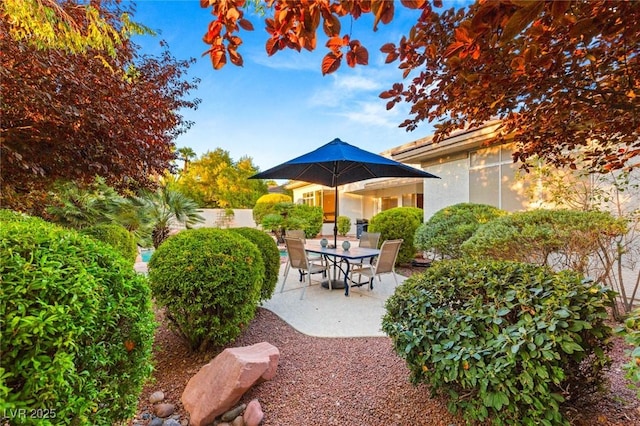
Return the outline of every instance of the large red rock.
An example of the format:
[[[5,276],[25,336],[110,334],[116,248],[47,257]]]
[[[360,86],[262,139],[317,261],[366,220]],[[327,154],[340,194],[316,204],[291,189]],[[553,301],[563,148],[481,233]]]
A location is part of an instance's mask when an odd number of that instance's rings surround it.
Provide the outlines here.
[[[190,379],[182,395],[181,400],[185,408],[190,413],[190,425],[197,426],[203,426],[213,422],[215,418],[232,408],[240,399],[244,393],[256,383],[271,379],[275,376],[279,358],[279,349],[265,341],[251,346],[226,349],[206,365],[201,368],[198,373]]]

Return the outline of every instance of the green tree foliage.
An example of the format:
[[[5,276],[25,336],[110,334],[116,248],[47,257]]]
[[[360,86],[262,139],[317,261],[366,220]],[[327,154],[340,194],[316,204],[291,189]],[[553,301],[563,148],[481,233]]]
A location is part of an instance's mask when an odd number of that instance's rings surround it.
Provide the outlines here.
[[[292,197],[288,195],[276,193],[270,193],[261,196],[257,199],[252,212],[253,218],[256,223],[261,224],[265,215],[278,213],[276,206],[280,203],[292,203]]]
[[[395,239],[404,239],[398,254],[397,264],[408,263],[414,258],[416,251],[414,244],[414,238],[416,231],[422,222],[424,213],[422,209],[413,207],[398,207],[383,211],[373,216],[369,222],[368,231],[381,233],[380,241]]]
[[[197,157],[197,155],[193,149],[189,147],[182,147],[177,149],[178,159],[179,160],[183,161],[183,166],[182,171],[184,174],[188,169],[188,165],[190,164],[191,160]]]
[[[213,208],[253,208],[258,198],[267,192],[266,184],[262,180],[247,179],[258,171],[250,157],[243,157],[235,162],[230,156],[229,152],[218,147],[216,150],[207,152],[200,158],[191,162],[188,170],[183,171],[177,184],[179,190],[197,202],[200,207]]]
[[[584,281],[582,275],[571,271],[556,273],[545,267],[513,262],[495,261],[446,260],[437,262],[422,274],[411,277],[400,286],[386,304],[387,313],[383,319],[383,329],[393,340],[395,351],[407,361],[413,383],[427,383],[435,391],[449,397],[448,408],[453,412],[461,412],[467,420],[511,425],[568,424],[561,412],[561,402],[582,398],[598,390],[603,383],[603,371],[610,361],[606,353],[613,330],[607,325],[608,311],[613,296],[610,291],[595,283]]]
[[[74,54],[58,49],[38,50],[25,41],[17,41],[9,35],[11,15],[1,14],[0,21],[0,89],[2,95],[0,128],[2,167],[0,178],[0,205],[23,209],[37,206],[42,193],[50,189],[53,183],[60,180],[88,184],[98,175],[104,177],[106,183],[118,189],[148,187],[154,187],[153,175],[160,175],[170,167],[175,157],[173,140],[192,125],[179,113],[185,109],[196,108],[198,101],[184,99],[196,86],[196,81],[184,81],[185,72],[192,61],[178,61],[170,55],[167,46],[158,57],[138,55],[137,46],[129,42],[115,45],[115,56],[104,55],[95,50]],[[86,8],[71,2],[55,2],[62,11],[76,18]],[[122,27],[121,14],[111,13],[104,17],[114,28]],[[79,31],[86,31],[84,19],[78,19]],[[90,2],[92,6],[100,9],[108,3]],[[110,7],[118,9],[117,3],[109,3]]]
[[[306,238],[313,238],[319,234],[322,228],[323,218],[323,212],[321,206],[312,206],[305,204],[296,204],[289,202],[280,202],[275,204],[261,203],[266,209],[261,212],[273,210],[275,212],[264,215],[260,224],[263,229],[273,231],[278,242],[283,243],[283,238],[286,230],[300,229],[304,231]]]
[[[506,212],[495,207],[483,204],[467,203],[459,203],[442,209],[437,212],[426,222],[420,225],[416,232],[414,243],[416,248],[421,251],[430,252],[441,258],[459,258],[462,254],[459,246],[470,237],[483,224],[494,218],[506,214]]]
[[[158,187],[156,191],[144,191],[138,196],[126,199],[126,203],[141,217],[141,222],[147,223],[151,230],[151,237],[154,248],[158,248],[169,236],[172,226],[183,226],[189,228],[197,224],[204,222],[204,218],[200,215],[197,204],[178,190],[173,189],[173,185],[169,184],[165,182]]]
[[[38,425],[112,425],[127,420],[135,413],[142,386],[151,373],[151,356],[154,328],[150,291],[145,277],[135,272],[129,260],[125,261],[112,247],[94,239],[37,219],[0,212],[0,354],[2,361],[0,372],[0,411],[6,415],[11,410],[40,410],[54,417],[38,419]],[[11,419],[11,424],[34,424],[32,418],[17,416]]]
[[[154,297],[159,305],[166,307],[168,318],[176,329],[187,341],[192,349],[203,350],[211,346],[219,347],[232,342],[254,317],[265,275],[263,258],[256,245],[234,231],[214,228],[202,228],[183,231],[170,238],[155,251],[149,263],[149,276]]]
[[[116,211],[123,197],[106,184],[104,178],[96,177],[91,184],[82,186],[74,182],[56,183],[51,194],[51,204],[46,210],[47,218],[54,222],[63,226],[78,229],[99,224],[111,223],[110,215]]]

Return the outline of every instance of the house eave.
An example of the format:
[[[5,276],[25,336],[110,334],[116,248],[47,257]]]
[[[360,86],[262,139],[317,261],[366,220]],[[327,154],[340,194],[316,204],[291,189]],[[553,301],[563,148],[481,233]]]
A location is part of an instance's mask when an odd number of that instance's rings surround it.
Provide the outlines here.
[[[455,132],[451,135],[437,144],[433,143],[433,136],[429,136],[398,147],[392,150],[391,153],[394,160],[405,163],[423,163],[431,160],[478,147],[495,136],[497,130],[501,124],[501,120],[493,120],[479,127],[462,130]]]

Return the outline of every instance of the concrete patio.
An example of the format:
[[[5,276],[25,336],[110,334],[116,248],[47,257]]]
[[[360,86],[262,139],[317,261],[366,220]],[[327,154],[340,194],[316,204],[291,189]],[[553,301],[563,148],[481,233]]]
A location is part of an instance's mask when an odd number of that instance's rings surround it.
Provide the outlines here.
[[[384,304],[388,297],[392,295],[395,290],[396,286],[393,276],[388,274],[382,276],[382,283],[376,277],[373,290],[369,290],[367,286],[357,287],[351,287],[349,297],[344,296],[344,289],[329,290],[320,286],[320,275],[313,276],[311,287],[307,287],[304,297],[301,301],[300,296],[307,282],[300,282],[298,271],[294,269],[289,273],[282,293],[280,292],[285,264],[280,266],[280,276],[272,298],[263,303],[262,307],[272,311],[298,331],[308,335],[322,337],[353,337],[384,336],[381,327],[382,318],[385,313]],[[400,285],[406,278],[397,274],[398,282]]]

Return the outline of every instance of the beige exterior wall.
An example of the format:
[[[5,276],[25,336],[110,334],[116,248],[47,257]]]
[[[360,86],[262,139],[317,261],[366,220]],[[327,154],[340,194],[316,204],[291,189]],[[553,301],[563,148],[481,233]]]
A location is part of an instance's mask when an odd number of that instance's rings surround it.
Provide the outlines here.
[[[469,197],[469,163],[467,155],[445,158],[429,165],[422,166],[426,171],[440,177],[440,179],[424,179],[424,210],[425,220],[427,220],[436,212],[449,205],[467,201]]]
[[[229,227],[247,227],[256,228],[257,226],[253,219],[252,209],[234,209],[234,215],[233,220],[229,223]],[[196,226],[197,227],[225,227],[221,219],[225,211],[224,209],[202,209],[200,213],[205,219],[205,222]]]

